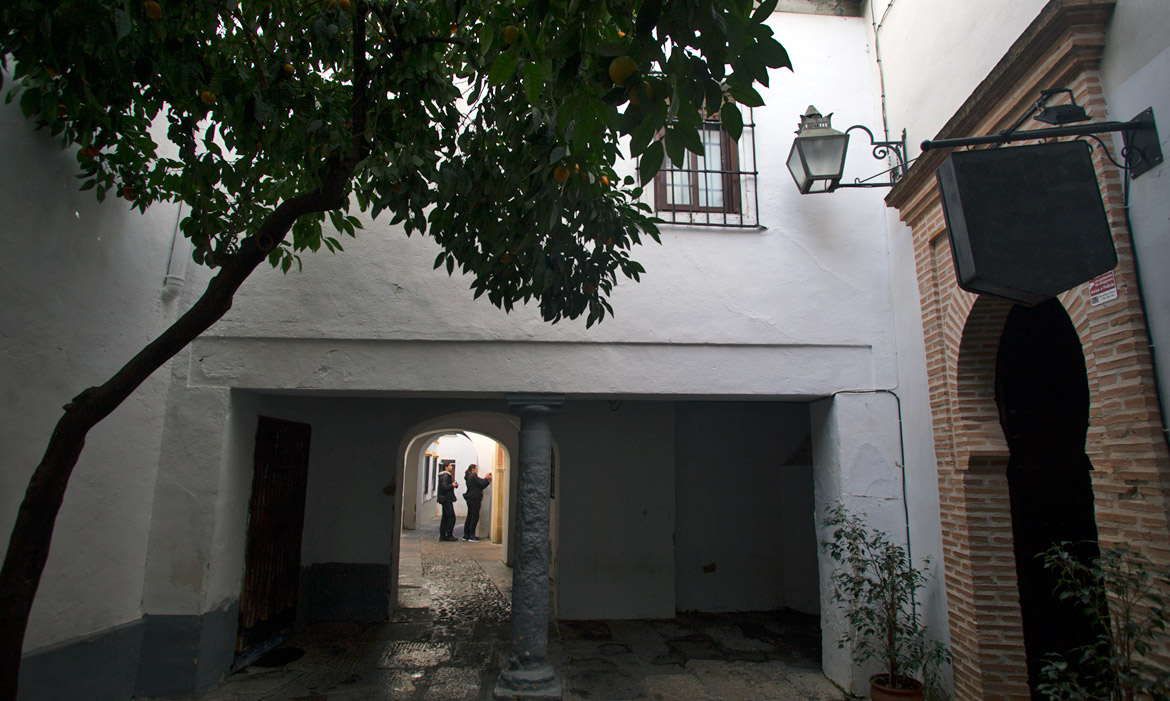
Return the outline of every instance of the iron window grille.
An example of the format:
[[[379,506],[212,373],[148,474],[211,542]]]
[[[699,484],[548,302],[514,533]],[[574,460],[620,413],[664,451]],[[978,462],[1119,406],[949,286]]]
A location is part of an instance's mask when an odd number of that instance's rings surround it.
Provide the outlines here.
[[[706,119],[699,130],[704,152],[701,156],[686,150],[684,163],[676,165],[668,157],[655,179],[653,190],[654,209],[665,223],[685,225],[744,228],[759,227],[754,121],[750,108],[740,139],[732,140],[717,119]]]

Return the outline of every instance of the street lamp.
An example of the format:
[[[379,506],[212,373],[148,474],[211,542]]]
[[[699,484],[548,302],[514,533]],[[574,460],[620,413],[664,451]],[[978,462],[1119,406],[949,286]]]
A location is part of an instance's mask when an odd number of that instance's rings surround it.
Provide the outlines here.
[[[832,128],[830,122],[832,115],[823,116],[811,104],[801,118],[800,127],[787,160],[787,166],[802,195],[812,192],[830,192],[838,187],[843,170],[849,135]]]
[[[810,105],[801,119],[800,127],[787,160],[787,166],[801,194],[831,192],[841,187],[870,187],[893,186],[906,169],[905,153],[905,131],[901,141],[875,141],[872,131],[861,125],[855,125],[842,132],[832,128],[830,122],[832,114],[823,117],[816,108]],[[848,132],[859,128],[869,135],[874,157],[880,159],[893,155],[898,163],[886,171],[890,173],[890,181],[874,183],[868,181],[872,178],[841,184],[845,158],[849,139]]]

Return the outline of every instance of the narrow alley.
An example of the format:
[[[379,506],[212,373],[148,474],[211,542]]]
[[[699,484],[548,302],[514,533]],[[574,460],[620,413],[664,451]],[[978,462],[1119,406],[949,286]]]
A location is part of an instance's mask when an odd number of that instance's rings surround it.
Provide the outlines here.
[[[403,530],[399,585],[399,607],[388,623],[311,625],[252,665],[228,676],[222,685],[201,697],[201,701],[371,701],[383,699],[429,701],[489,699],[508,652],[511,570],[500,562],[500,546],[485,542],[438,542],[438,519],[415,531]],[[816,617],[780,612],[741,614],[685,614],[674,620],[556,622],[550,626],[548,659],[563,681],[565,701],[646,699],[677,701],[789,699],[832,700],[848,698],[820,672],[820,634]]]

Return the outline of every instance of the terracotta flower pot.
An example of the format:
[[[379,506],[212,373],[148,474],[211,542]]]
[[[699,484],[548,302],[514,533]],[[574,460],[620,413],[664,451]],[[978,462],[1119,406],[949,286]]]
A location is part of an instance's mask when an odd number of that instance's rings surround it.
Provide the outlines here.
[[[922,683],[914,679],[905,677],[898,677],[899,689],[888,686],[888,674],[878,674],[870,677],[870,697],[872,701],[921,701],[924,697],[924,688]]]

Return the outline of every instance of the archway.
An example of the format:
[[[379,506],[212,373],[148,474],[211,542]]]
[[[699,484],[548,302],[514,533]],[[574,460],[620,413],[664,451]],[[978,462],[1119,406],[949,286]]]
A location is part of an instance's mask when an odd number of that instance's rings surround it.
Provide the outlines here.
[[[1089,391],[1081,342],[1067,313],[1056,299],[1031,308],[1015,305],[1007,316],[996,357],[995,392],[1001,425],[1010,453],[1007,470],[1015,556],[1029,683],[1034,698],[1046,654],[1063,653],[1094,640],[1098,631],[1069,603],[1058,600],[1055,577],[1045,569],[1041,554],[1056,542],[1074,542],[1077,556],[1089,559],[1098,553],[1090,462],[1085,452],[1089,407]]]
[[[437,417],[413,426],[404,433],[396,461],[397,484],[403,485],[396,495],[396,512],[402,516],[395,519],[393,538],[395,543],[400,543],[405,519],[411,519],[406,528],[430,521],[431,515],[425,506],[433,503],[435,474],[443,458],[434,447],[437,440],[444,436],[461,436],[470,440],[468,434],[478,434],[494,443],[495,449],[490,461],[477,453],[482,472],[494,472],[490,504],[485,503],[487,520],[480,523],[491,529],[493,541],[501,545],[501,560],[510,567],[512,560],[512,523],[510,515],[515,489],[514,470],[510,469],[518,444],[519,418],[512,415],[483,411],[455,413]],[[390,600],[393,608],[398,600],[401,549],[395,546],[390,581]],[[465,456],[456,460],[460,478],[469,461]],[[421,501],[425,491],[431,501]]]

